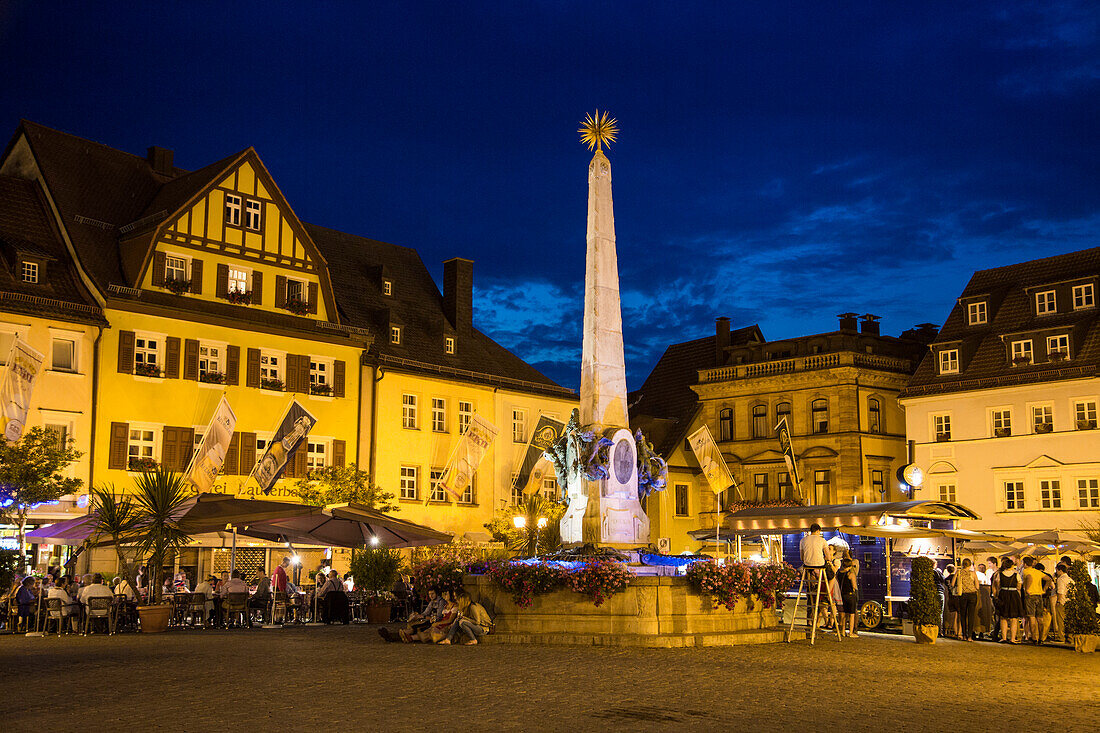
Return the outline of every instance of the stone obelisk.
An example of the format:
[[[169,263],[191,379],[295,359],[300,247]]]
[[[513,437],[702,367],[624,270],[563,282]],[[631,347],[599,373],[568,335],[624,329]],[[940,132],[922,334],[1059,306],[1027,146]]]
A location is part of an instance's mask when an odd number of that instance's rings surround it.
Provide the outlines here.
[[[560,523],[563,542],[570,545],[585,543],[625,547],[648,544],[649,521],[638,500],[637,447],[629,428],[620,296],[616,249],[610,163],[601,147],[614,141],[617,131],[615,120],[597,112],[595,117],[589,116],[581,128],[582,138],[595,151],[588,169],[588,213],[582,355],[579,416],[582,427],[610,440],[606,478],[590,481],[580,469],[568,479],[569,508]]]

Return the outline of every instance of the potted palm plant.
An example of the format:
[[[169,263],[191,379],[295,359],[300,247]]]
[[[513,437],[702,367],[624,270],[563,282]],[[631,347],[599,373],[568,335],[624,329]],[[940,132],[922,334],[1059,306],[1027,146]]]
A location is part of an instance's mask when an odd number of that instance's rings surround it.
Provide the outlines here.
[[[936,589],[933,575],[934,571],[934,563],[929,557],[913,558],[910,585],[910,598],[908,604],[908,615],[914,627],[914,635],[917,643],[934,643],[938,635],[941,612],[941,604]]]
[[[1065,607],[1065,634],[1073,640],[1075,651],[1086,653],[1095,651],[1100,641],[1100,620],[1088,592],[1088,572],[1085,563],[1081,561],[1074,561],[1068,571],[1073,582],[1070,586]]]
[[[350,566],[350,571],[358,588],[364,590],[367,595],[367,618],[369,623],[387,623],[390,619],[392,603],[395,599],[392,589],[403,564],[403,557],[398,550],[381,547],[365,547],[353,551]]]
[[[94,490],[95,511],[94,530],[96,534],[109,538],[115,546],[120,566],[132,588],[137,588],[136,571],[142,560],[147,561],[150,571],[147,604],[137,606],[142,630],[145,634],[167,630],[171,607],[162,603],[161,570],[191,539],[189,534],[179,526],[178,520],[184,505],[193,495],[183,475],[159,466],[140,474],[135,483],[135,490],[130,494],[120,494],[110,485],[98,487]],[[131,551],[137,560],[133,563],[126,558],[126,550]]]

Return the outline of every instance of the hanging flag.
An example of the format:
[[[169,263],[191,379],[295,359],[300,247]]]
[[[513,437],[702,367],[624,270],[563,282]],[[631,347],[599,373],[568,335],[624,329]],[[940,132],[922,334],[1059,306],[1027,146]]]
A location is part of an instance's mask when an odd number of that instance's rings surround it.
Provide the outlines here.
[[[218,474],[221,469],[233,435],[237,418],[224,395],[223,395],[204,434],[198,450],[191,462],[186,475],[195,487],[204,492],[211,489]]]
[[[282,475],[287,465],[316,422],[316,418],[295,400],[291,402],[268,442],[265,452],[254,468],[251,475],[255,478],[264,494],[269,494],[275,483]]]
[[[466,430],[460,438],[438,482],[438,486],[442,487],[457,500],[461,500],[463,494],[471,483],[479,465],[498,434],[496,427],[478,415],[474,413]]]
[[[565,423],[554,418],[541,414],[530,436],[524,455],[523,462],[512,487],[521,487],[524,493],[534,493],[541,489],[542,480],[550,463],[543,456],[564,432]]]
[[[8,368],[0,388],[0,434],[6,440],[14,443],[20,440],[23,432],[34,385],[43,363],[44,356],[24,342],[16,335],[13,341],[7,364]]]
[[[789,471],[792,482],[796,489],[800,500],[804,499],[801,483],[801,479],[798,473],[793,448],[790,432],[785,414],[780,420],[776,427],[776,433],[779,440],[784,459]]]
[[[717,495],[732,487],[740,498],[740,491],[720,451],[714,441],[707,425],[704,425],[687,438],[689,443],[700,465],[713,493]]]

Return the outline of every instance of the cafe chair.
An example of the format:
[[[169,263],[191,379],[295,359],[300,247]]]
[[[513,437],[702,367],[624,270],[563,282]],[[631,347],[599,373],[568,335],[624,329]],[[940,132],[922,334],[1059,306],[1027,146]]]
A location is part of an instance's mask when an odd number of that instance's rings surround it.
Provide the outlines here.
[[[228,628],[230,619],[240,618],[240,625],[246,625],[250,628],[252,627],[249,606],[249,597],[247,593],[228,593],[225,598],[222,605],[222,624]]]
[[[109,636],[112,632],[111,625],[111,610],[113,598],[100,596],[88,598],[86,603],[84,629],[83,635],[87,636],[94,621],[102,621],[106,624]]]
[[[208,599],[204,593],[190,593],[187,615],[189,616],[190,627],[194,627],[195,618],[197,613],[202,628],[206,628],[207,622],[206,606]]]
[[[51,623],[56,622],[58,636],[62,635],[62,628],[67,618],[63,613],[63,604],[61,598],[48,598],[46,601],[46,608],[47,614],[45,624],[44,633],[49,634]]]

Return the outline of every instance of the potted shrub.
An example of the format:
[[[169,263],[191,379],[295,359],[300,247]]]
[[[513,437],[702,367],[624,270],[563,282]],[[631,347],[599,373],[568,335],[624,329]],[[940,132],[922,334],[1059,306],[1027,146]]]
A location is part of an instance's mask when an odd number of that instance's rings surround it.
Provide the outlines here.
[[[138,376],[151,377],[161,377],[161,372],[158,366],[153,364],[138,363],[140,364],[135,364],[133,373]]]
[[[288,297],[285,304],[285,308],[296,315],[306,315],[309,311],[309,307],[308,302],[301,298],[296,298]]]
[[[1013,357],[1012,361],[1013,365],[1018,366],[1022,366],[1027,365],[1031,363],[1031,357],[1029,356],[1020,355]]]
[[[208,372],[202,372],[199,376],[199,381],[212,384],[223,384],[225,381],[225,377],[224,373],[218,372]]]
[[[1095,651],[1100,641],[1100,618],[1089,596],[1087,587],[1088,573],[1085,563],[1081,561],[1074,561],[1068,571],[1073,582],[1070,586],[1065,607],[1065,632],[1068,638],[1072,638],[1075,651],[1086,653]]]
[[[403,563],[402,555],[398,550],[381,547],[366,547],[353,551],[350,566],[350,570],[357,588],[366,592],[367,606],[367,618],[369,623],[377,624],[389,622],[393,602],[395,598],[391,590],[397,579]]]
[[[178,295],[189,292],[191,285],[190,280],[180,279],[173,278],[175,279],[167,279],[165,282],[165,287],[173,293]]]
[[[934,563],[929,557],[913,558],[910,582],[910,598],[908,604],[908,615],[914,626],[914,633],[917,643],[934,643],[938,635],[941,612],[941,604],[936,589],[933,575],[934,571]]]
[[[252,291],[229,291],[225,297],[230,303],[247,305],[251,304],[252,296]]]
[[[162,603],[161,578],[162,569],[191,538],[176,522],[183,506],[192,496],[184,476],[159,467],[142,472],[135,482],[135,490],[129,495],[118,494],[110,485],[95,489],[95,532],[110,538],[116,549],[120,565],[132,587],[136,589],[136,567],[144,558],[150,570],[146,604],[138,607],[142,633],[154,633],[166,630],[172,607]],[[138,560],[132,564],[125,557],[125,549],[130,549]]]
[[[284,382],[278,379],[270,378],[261,378],[261,388],[276,391],[283,391],[284,387]]]
[[[1048,359],[1052,362],[1059,363],[1065,360],[1067,356],[1065,352],[1061,351],[1053,351],[1048,354]]]
[[[310,385],[310,395],[328,396],[332,396],[332,389],[331,385],[322,383],[314,383]]]

